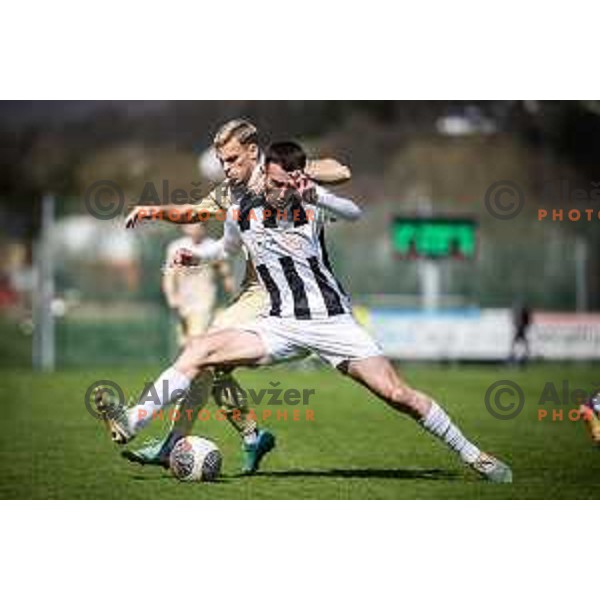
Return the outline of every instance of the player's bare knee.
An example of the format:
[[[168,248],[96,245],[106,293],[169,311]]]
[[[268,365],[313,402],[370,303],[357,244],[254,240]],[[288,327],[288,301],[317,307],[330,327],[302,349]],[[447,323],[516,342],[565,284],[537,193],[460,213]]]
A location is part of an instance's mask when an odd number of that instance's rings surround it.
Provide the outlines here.
[[[200,372],[199,370],[193,363],[187,362],[180,358],[178,358],[173,365],[173,368],[179,373],[191,380],[195,378]]]
[[[174,366],[179,371],[186,374],[192,371],[199,375],[200,370],[206,366],[205,361],[210,349],[205,338],[195,338],[187,344],[185,349],[178,358]]]
[[[199,338],[195,343],[193,351],[194,360],[199,364],[206,366],[210,363],[214,362],[212,360],[218,351],[219,347],[219,339],[208,335],[207,337]]]

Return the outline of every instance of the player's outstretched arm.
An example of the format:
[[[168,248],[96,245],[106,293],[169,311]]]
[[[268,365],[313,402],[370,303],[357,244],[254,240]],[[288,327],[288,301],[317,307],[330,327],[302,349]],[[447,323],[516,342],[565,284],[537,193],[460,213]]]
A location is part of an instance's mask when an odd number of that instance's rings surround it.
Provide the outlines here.
[[[322,208],[334,217],[349,221],[357,221],[362,215],[362,209],[353,201],[349,199],[337,196],[326,190],[320,188],[317,192],[315,204],[318,208]]]
[[[362,215],[362,211],[356,203],[349,199],[337,196],[326,189],[314,183],[304,171],[296,171],[290,174],[291,180],[289,187],[295,189],[305,202],[316,205],[319,208],[333,216],[345,220],[353,221],[359,219]]]
[[[304,170],[307,175],[313,180],[319,183],[332,185],[339,184],[349,181],[351,177],[351,172],[349,168],[333,158],[325,158],[321,159],[312,159],[308,161]]]
[[[179,225],[189,223],[204,222],[209,215],[215,215],[223,211],[222,202],[219,198],[223,193],[223,186],[218,186],[197,203],[163,205],[137,206],[133,208],[126,218],[125,223],[126,228],[132,228],[142,221],[146,220],[159,221],[164,221]]]
[[[222,237],[213,243],[198,248],[182,249],[177,252],[172,262],[171,266],[191,266],[196,265],[202,262],[210,262],[223,261],[231,258],[240,252],[243,246],[243,242],[236,218],[236,212],[232,206],[228,211],[224,225],[224,232]]]
[[[153,205],[143,206],[145,205],[134,207],[125,219],[125,228],[133,228],[141,222],[145,220],[164,221],[176,224],[194,223],[199,221],[199,206],[194,204],[185,204],[183,205],[163,205],[159,206]]]
[[[296,172],[292,174],[293,186],[302,197],[304,201],[314,205],[333,216],[344,220],[353,221],[358,220],[362,215],[362,210],[356,203],[349,199],[337,196],[321,186],[315,185],[307,176],[304,172]]]

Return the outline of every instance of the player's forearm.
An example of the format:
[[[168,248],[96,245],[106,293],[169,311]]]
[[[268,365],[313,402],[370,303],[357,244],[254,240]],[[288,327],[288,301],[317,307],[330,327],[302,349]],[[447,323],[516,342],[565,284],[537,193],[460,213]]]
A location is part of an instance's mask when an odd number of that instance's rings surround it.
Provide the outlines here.
[[[188,250],[194,259],[203,262],[225,261],[232,258],[242,251],[243,242],[234,217],[235,210],[232,206],[228,211],[224,226],[224,232],[221,238],[209,246],[197,247]]]
[[[359,219],[362,215],[362,209],[350,199],[340,197],[323,190],[320,190],[317,196],[316,205],[326,210],[334,216],[344,220],[354,221]]]
[[[176,224],[192,223],[204,221],[211,215],[217,215],[222,210],[220,203],[217,199],[218,193],[213,191],[196,204],[175,204],[158,206],[154,205],[135,206],[127,216],[125,220],[125,227],[129,229],[134,228],[140,221],[164,221]]]
[[[225,254],[224,239],[222,238],[215,243],[210,245],[209,247],[191,248],[189,250],[192,256],[199,262],[216,262],[224,260],[227,258]]]
[[[225,235],[214,243],[207,247],[191,248],[189,250],[193,257],[200,262],[218,262],[225,261],[232,258],[241,251],[241,246],[234,240],[230,239],[226,231]]]
[[[174,205],[168,205],[154,206],[152,205],[139,207],[139,216],[140,220],[157,220],[169,222],[175,224],[194,223],[200,221],[198,208],[195,204]]]
[[[310,178],[317,182],[331,185],[343,183],[351,179],[351,172],[348,167],[340,163],[336,159],[328,158],[324,159],[312,159],[308,161],[304,170]]]

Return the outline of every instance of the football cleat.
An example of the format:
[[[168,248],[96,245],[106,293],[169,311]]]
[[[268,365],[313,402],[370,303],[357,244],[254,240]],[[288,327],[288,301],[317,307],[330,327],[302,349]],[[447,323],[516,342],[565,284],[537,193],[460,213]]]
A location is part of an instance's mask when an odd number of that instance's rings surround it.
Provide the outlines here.
[[[275,448],[276,442],[275,436],[265,429],[258,432],[256,441],[253,444],[243,443],[244,461],[242,472],[247,475],[255,473],[258,469],[262,460],[266,454]]]
[[[138,449],[134,450],[123,450],[120,455],[131,462],[143,465],[161,466],[168,469],[170,453],[175,444],[182,436],[171,431],[166,438],[162,440],[156,439],[151,440]]]
[[[126,444],[134,438],[135,434],[130,427],[126,408],[117,396],[111,393],[111,391],[99,385],[93,392],[94,403],[98,412],[105,424],[111,436],[112,441],[118,444]]]
[[[495,483],[512,483],[512,471],[509,466],[492,456],[488,454],[481,452],[475,462],[470,465],[472,469],[476,471],[480,476]]]
[[[600,421],[594,410],[587,404],[580,405],[580,412],[582,420],[593,444],[600,447]]]

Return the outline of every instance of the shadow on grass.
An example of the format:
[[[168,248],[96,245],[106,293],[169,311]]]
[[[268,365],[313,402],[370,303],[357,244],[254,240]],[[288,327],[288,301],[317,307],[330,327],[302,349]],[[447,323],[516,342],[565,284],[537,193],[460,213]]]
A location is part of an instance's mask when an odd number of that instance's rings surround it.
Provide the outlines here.
[[[210,484],[217,484],[230,483],[236,480],[256,478],[301,478],[305,477],[326,478],[386,479],[423,480],[433,480],[446,481],[458,479],[458,473],[439,469],[366,469],[343,469],[311,470],[295,469],[283,471],[261,471],[250,476],[241,473],[234,475],[223,475],[216,481]],[[163,480],[169,479],[174,481],[173,477],[167,469],[149,470],[131,475],[132,479],[140,481]]]
[[[353,478],[372,479],[413,479],[436,480],[450,480],[457,479],[458,473],[439,469],[366,469],[339,469],[317,470],[308,470],[296,469],[284,471],[262,471],[254,474],[253,477],[264,477],[283,478],[292,477]],[[242,474],[236,477],[244,477]]]
[[[144,482],[169,480],[175,484],[189,485],[188,482],[177,481],[177,480],[169,471],[165,470],[161,473],[148,471],[147,474],[142,473],[138,473],[131,476],[131,479],[137,481],[146,481]],[[202,482],[202,485],[217,485],[231,483],[232,477],[222,475],[214,481],[206,482]]]

